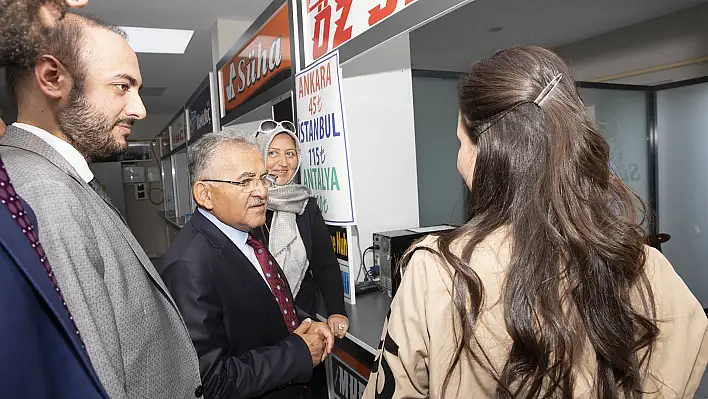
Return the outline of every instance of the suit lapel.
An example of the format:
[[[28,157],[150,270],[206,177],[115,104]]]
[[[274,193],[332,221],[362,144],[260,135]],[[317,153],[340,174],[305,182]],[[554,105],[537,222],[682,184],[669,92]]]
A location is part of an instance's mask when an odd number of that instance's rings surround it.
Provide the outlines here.
[[[154,267],[142,248],[132,234],[127,225],[123,222],[115,211],[83,180],[63,156],[43,140],[31,133],[11,125],[7,127],[5,134],[0,139],[0,146],[13,147],[39,155],[67,174],[92,196],[96,201],[100,201],[102,209],[125,239],[143,267],[155,284],[168,299],[173,307],[177,309],[176,305]]]
[[[220,230],[210,221],[198,211],[195,211],[189,222],[196,229],[205,236],[215,250],[219,251],[219,255],[224,262],[229,266],[248,288],[269,318],[275,323],[280,323],[285,331],[287,331],[284,319],[280,313],[280,309],[269,287],[255,267],[237,246]]]
[[[67,312],[37,255],[29,244],[29,240],[17,230],[17,234],[13,234],[16,226],[6,208],[2,207],[0,211],[0,226],[5,226],[0,232],[0,243],[14,261],[18,269],[25,277],[29,283],[42,299],[51,313],[56,319],[71,343],[73,349],[80,357],[83,365],[97,386],[102,387],[88,356],[76,334]]]

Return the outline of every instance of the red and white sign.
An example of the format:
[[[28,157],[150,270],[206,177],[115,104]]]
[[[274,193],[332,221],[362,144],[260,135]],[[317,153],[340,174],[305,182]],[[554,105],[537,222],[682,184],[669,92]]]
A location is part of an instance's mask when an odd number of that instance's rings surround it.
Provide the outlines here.
[[[305,65],[308,66],[316,60],[354,38],[365,32],[372,27],[416,1],[417,0],[302,0],[303,31],[305,44]]]

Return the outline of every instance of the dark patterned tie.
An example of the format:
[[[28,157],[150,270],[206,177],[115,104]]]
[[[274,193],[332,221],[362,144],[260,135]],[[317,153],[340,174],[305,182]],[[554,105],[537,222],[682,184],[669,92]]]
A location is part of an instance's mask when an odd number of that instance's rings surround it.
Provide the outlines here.
[[[247,243],[254,251],[257,259],[263,271],[267,281],[283,315],[287,328],[291,333],[300,325],[294,307],[292,296],[288,288],[283,279],[276,261],[262,242],[249,234]]]
[[[104,201],[120,218],[123,222],[126,226],[127,224],[123,216],[120,212],[114,205],[108,196],[103,187],[98,180],[94,177],[89,183],[89,185]]]
[[[82,344],[82,348],[85,348],[78,329],[65,301],[60,288],[40,242],[19,198],[12,185],[2,160],[0,158],[0,203],[7,207],[12,217],[17,223],[35,251],[56,290],[57,294],[65,307],[77,335]]]

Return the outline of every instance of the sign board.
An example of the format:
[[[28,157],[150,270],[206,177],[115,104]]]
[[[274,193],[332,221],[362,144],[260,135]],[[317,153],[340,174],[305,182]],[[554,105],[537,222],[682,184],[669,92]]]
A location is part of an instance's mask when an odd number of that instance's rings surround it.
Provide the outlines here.
[[[169,129],[170,133],[170,137],[172,144],[172,149],[174,149],[178,146],[185,143],[188,139],[185,125],[184,112],[180,112],[177,118],[170,124]]]
[[[297,113],[297,134],[302,150],[301,182],[310,188],[317,199],[319,207],[326,222],[335,225],[350,225],[355,223],[353,197],[352,193],[348,147],[342,97],[338,52],[334,52],[297,75],[295,89]]]
[[[190,138],[200,137],[205,134],[212,132],[213,128],[212,113],[211,94],[210,85],[207,85],[188,107],[189,122],[190,130]]]
[[[351,291],[353,286],[350,280],[349,253],[348,236],[346,227],[336,226],[328,226],[332,247],[339,263],[340,270],[344,291],[345,300],[349,300],[351,303]]]
[[[338,399],[359,399],[362,397],[367,384],[367,380],[343,362],[335,355],[330,355],[330,360],[329,364],[331,368],[330,374],[332,379],[330,389],[331,397]]]
[[[301,0],[301,12],[303,23],[303,29],[305,65],[309,65],[326,54],[365,32],[385,19],[395,14],[417,0]]]
[[[225,116],[227,112],[235,109],[247,100],[265,89],[267,83],[279,76],[288,76],[291,68],[289,14],[288,4],[284,4],[257,32],[252,39],[242,48],[238,52],[234,58],[223,66],[219,71],[219,89],[221,101],[221,117]]]

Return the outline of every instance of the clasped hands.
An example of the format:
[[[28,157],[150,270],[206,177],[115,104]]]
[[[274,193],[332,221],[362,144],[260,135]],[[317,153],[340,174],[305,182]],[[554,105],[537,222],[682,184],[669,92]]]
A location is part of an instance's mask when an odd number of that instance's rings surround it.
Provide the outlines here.
[[[301,337],[307,345],[312,357],[313,368],[324,361],[331,352],[334,344],[334,336],[327,324],[320,322],[315,322],[308,318],[307,317],[293,333]]]

